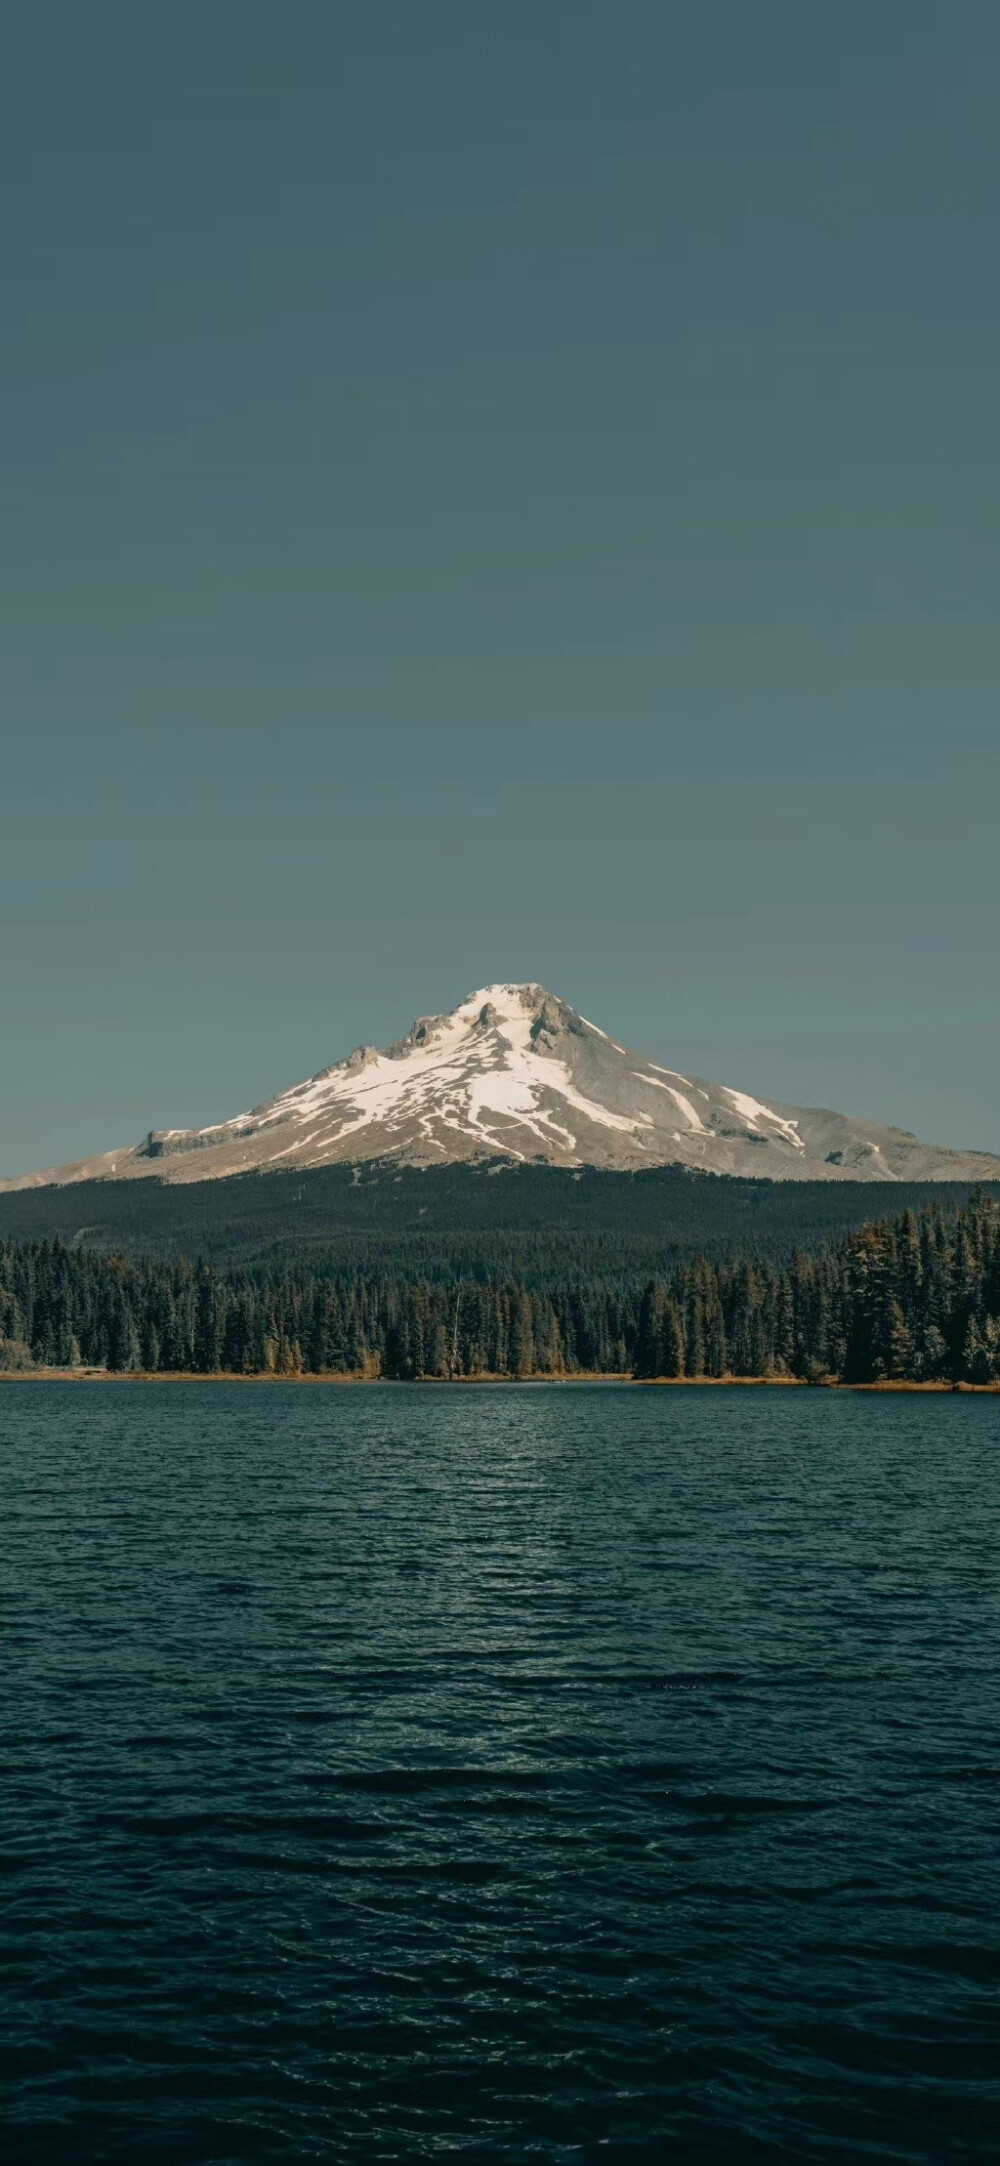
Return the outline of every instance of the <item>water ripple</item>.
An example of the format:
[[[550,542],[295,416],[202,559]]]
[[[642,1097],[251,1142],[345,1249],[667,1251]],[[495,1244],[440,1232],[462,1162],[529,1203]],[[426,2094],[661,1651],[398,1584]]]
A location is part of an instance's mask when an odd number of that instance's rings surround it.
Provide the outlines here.
[[[478,1389],[394,1391],[5,1385],[1,1394],[0,1940],[5,2161],[496,2160],[970,2160],[1000,2153],[996,2007],[1000,1980],[1000,1404],[993,1399],[870,1399],[824,1394]]]

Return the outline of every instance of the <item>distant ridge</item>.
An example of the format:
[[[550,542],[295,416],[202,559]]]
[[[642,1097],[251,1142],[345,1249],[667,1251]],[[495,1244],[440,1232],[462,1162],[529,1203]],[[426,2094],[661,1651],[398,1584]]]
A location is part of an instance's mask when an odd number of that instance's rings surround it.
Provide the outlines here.
[[[0,1181],[0,1191],[99,1180],[198,1182],[272,1170],[294,1170],[377,1160],[415,1167],[489,1161],[625,1171],[671,1164],[743,1178],[877,1183],[997,1180],[1000,1156],[923,1144],[907,1131],[831,1112],[758,1099],[745,1091],[681,1073],[631,1051],[539,984],[498,984],[479,989],[446,1015],[420,1018],[405,1037],[382,1051],[368,1045],[252,1110],[203,1129],[151,1131],[141,1143],[58,1167]]]

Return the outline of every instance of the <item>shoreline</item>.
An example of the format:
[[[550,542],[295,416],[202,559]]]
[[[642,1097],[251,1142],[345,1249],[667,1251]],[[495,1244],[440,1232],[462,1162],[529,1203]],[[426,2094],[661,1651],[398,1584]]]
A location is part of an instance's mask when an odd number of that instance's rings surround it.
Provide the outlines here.
[[[813,1382],[794,1376],[697,1376],[638,1378],[627,1372],[543,1372],[522,1377],[490,1372],[458,1377],[389,1378],[356,1372],[300,1372],[288,1374],[269,1372],[108,1370],[100,1368],[38,1367],[0,1370],[0,1387],[5,1383],[140,1384],[184,1384],[328,1387],[332,1386],[410,1388],[427,1386],[457,1388],[486,1385],[528,1386],[626,1385],[641,1389],[680,1388],[794,1389],[880,1393],[1000,1395],[1000,1381],[979,1385],[964,1381],[887,1379],[851,1384],[834,1378]]]

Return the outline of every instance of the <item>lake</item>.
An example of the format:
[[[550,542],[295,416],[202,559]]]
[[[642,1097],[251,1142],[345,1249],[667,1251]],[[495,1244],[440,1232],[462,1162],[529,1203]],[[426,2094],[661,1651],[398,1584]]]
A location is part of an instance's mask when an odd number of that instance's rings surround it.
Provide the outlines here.
[[[964,2160],[1000,2154],[1000,1400],[771,1390],[5,1383],[0,1389],[0,1861],[1,2067],[8,2161],[492,2160]]]

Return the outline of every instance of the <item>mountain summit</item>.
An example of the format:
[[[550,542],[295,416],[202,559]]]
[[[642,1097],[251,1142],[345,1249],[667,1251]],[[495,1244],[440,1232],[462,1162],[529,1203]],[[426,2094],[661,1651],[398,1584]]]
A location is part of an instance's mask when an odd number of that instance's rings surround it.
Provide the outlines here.
[[[684,1074],[634,1053],[538,984],[498,984],[478,990],[447,1015],[419,1018],[407,1036],[383,1051],[361,1045],[345,1059],[248,1112],[206,1129],[151,1131],[143,1143],[60,1168],[0,1183],[5,1189],[99,1178],[159,1177],[171,1181],[194,1181],[243,1173],[377,1159],[427,1165],[466,1160],[526,1161],[627,1170],[669,1163],[745,1177],[876,1181],[1000,1179],[1000,1157],[923,1145],[910,1132],[824,1111],[764,1102],[743,1091]]]

